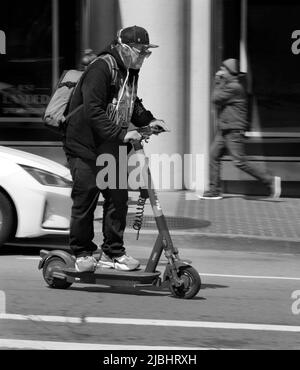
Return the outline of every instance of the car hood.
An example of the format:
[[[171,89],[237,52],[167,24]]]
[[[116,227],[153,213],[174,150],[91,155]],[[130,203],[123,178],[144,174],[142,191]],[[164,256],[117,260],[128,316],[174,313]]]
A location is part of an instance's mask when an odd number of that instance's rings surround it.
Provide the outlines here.
[[[33,167],[50,172],[55,174],[66,178],[71,179],[70,172],[68,168],[56,162],[34,154],[11,148],[0,146],[0,159],[2,158],[13,162],[17,164],[30,166]]]

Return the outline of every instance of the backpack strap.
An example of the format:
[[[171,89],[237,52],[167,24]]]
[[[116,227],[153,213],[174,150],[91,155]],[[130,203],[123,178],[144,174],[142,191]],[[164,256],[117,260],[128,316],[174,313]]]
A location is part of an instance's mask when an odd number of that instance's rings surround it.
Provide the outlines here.
[[[101,55],[91,62],[89,66],[99,59],[103,59],[107,64],[111,73],[112,77],[111,85],[115,85],[116,83],[118,71],[119,69],[117,63],[115,59],[112,55],[108,54],[103,54],[105,55]],[[82,104],[78,106],[71,112],[65,117],[65,121],[71,117],[76,113],[82,108],[83,108],[83,104]],[[81,79],[82,79],[85,74],[86,74],[87,70],[86,70]]]
[[[112,55],[108,54],[103,54],[105,55],[100,55],[99,58],[100,60],[100,58],[106,61],[110,70],[112,76],[112,80],[111,85],[115,85],[116,83],[118,70],[119,70],[117,63],[115,59]]]
[[[75,82],[65,81],[67,82],[63,82],[58,84],[58,88],[60,88],[65,86],[70,89],[71,88],[72,88],[76,87],[77,83]]]

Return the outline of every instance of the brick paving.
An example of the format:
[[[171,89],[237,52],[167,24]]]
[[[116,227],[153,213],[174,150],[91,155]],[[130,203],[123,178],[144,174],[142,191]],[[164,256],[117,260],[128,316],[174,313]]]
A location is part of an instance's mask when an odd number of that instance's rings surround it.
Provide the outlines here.
[[[164,214],[166,215],[170,230],[180,229],[182,233],[196,233],[200,235],[215,236],[245,237],[275,240],[300,241],[300,199],[290,198],[281,198],[276,201],[267,198],[259,197],[246,197],[238,195],[227,195],[221,200],[201,200],[196,197],[194,193],[181,191],[183,192],[160,192],[158,193]],[[152,217],[152,211],[150,205],[145,206],[145,221],[142,229],[152,229],[156,227]],[[133,193],[129,211],[132,218],[135,211],[134,201],[137,197],[137,193]]]

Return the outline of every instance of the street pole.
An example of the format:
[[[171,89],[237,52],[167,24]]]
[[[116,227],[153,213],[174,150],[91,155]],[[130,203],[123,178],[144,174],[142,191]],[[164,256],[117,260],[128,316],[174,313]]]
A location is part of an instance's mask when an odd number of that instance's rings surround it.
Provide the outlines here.
[[[59,17],[58,0],[52,0],[52,88],[54,89],[56,85],[59,78]]]
[[[89,34],[90,22],[91,2],[90,0],[84,0],[82,5],[81,26],[82,31],[81,32],[81,49],[80,51],[81,53],[86,49],[90,48],[90,39]]]
[[[248,0],[242,0],[241,3],[241,25],[240,46],[240,71],[247,74],[248,70],[247,49],[247,14]]]

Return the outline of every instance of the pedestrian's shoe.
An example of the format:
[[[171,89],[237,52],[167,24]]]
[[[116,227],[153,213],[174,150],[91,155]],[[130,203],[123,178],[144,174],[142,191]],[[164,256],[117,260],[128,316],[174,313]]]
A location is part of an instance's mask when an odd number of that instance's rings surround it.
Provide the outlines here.
[[[203,196],[199,195],[197,196],[201,199],[207,199],[218,200],[223,198],[221,194],[219,192],[207,191],[202,195]]]
[[[271,188],[270,196],[274,199],[278,199],[281,195],[281,178],[278,176],[274,176],[272,180],[271,179],[270,190]]]
[[[92,256],[86,256],[84,257],[79,257],[76,259],[75,266],[75,270],[78,272],[94,272],[96,268],[97,263],[96,259]]]
[[[140,262],[132,257],[125,254],[121,256],[117,257],[110,257],[104,253],[103,252],[101,258],[98,262],[97,267],[104,268],[112,268],[118,270],[125,271],[129,271],[137,269],[140,265]]]

